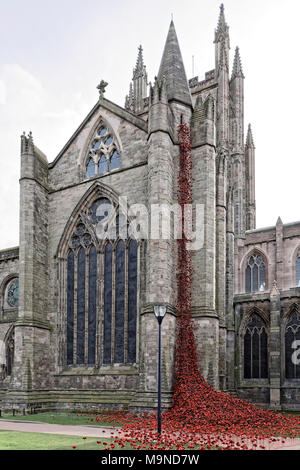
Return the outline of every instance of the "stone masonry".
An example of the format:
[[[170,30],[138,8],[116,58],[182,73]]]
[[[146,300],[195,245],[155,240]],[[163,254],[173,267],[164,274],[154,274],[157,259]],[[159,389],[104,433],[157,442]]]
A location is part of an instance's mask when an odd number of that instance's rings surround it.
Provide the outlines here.
[[[235,49],[231,76],[229,28],[225,20],[224,6],[221,5],[214,41],[215,65],[200,82],[197,77],[187,79],[173,20],[170,25],[157,77],[149,84],[141,45],[124,109],[104,97],[106,83],[101,81],[99,100],[53,162],[48,164],[46,156],[38,149],[31,134],[21,136],[20,219],[20,247],[0,251],[0,408],[89,409],[108,407],[150,409],[156,406],[157,378],[157,324],[152,307],[159,302],[167,305],[167,311],[162,330],[163,407],[171,403],[174,372],[174,348],[176,340],[177,246],[171,230],[169,239],[143,239],[138,244],[136,342],[136,363],[104,363],[104,264],[97,263],[96,342],[96,364],[67,364],[67,334],[70,308],[68,258],[73,234],[95,201],[105,198],[118,207],[120,197],[126,198],[127,208],[141,203],[150,211],[153,203],[162,207],[176,205],[179,146],[177,133],[179,123],[190,125],[193,163],[193,203],[204,208],[204,244],[192,253],[193,270],[192,308],[201,374],[215,387],[273,408],[300,409],[300,376],[286,378],[286,330],[292,315],[300,315],[300,286],[297,260],[300,256],[300,223],[283,224],[280,217],[274,227],[256,229],[255,170],[255,146],[250,124],[245,140],[244,129],[244,77],[239,48]],[[267,335],[268,377],[245,378],[246,345],[244,337],[253,316],[260,318]],[[87,172],[91,151],[99,125],[109,130],[120,159],[119,167],[93,175]],[[264,263],[259,272],[259,288],[255,288],[258,274],[249,264],[253,256]],[[126,305],[124,344],[130,343],[126,331],[130,313]],[[88,342],[89,320],[86,312],[84,337]],[[104,248],[99,244],[96,260],[103,260]],[[79,268],[76,260],[74,271],[75,279],[79,278]],[[74,300],[74,317],[79,316],[78,305]],[[295,337],[300,338],[300,326],[295,325]],[[116,286],[113,282],[112,297],[116,303]],[[125,300],[128,301],[129,291],[126,286]],[[112,313],[112,326],[117,321]],[[86,278],[86,293],[90,286]]]

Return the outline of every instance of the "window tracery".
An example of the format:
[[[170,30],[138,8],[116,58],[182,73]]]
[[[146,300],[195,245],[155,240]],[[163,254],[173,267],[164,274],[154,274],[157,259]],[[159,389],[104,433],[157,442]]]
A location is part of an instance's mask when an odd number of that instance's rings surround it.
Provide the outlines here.
[[[257,379],[268,378],[268,338],[266,328],[266,326],[262,320],[258,315],[254,314],[251,318],[246,327],[244,337],[244,379]]]
[[[81,214],[70,238],[67,260],[67,283],[66,316],[67,320],[66,337],[66,361],[68,366],[76,365],[87,366],[121,364],[134,364],[136,360],[136,339],[138,263],[138,246],[136,241],[119,233],[119,213],[108,198],[98,198],[86,211]]]
[[[245,288],[247,293],[256,292],[264,292],[266,289],[266,268],[265,263],[262,257],[259,253],[253,253],[249,258],[247,264],[245,272]]]
[[[90,147],[88,153],[88,157],[86,167],[86,178],[90,178],[98,175],[102,175],[112,171],[120,168],[120,155],[117,149],[114,136],[105,125],[101,124],[97,130]]]

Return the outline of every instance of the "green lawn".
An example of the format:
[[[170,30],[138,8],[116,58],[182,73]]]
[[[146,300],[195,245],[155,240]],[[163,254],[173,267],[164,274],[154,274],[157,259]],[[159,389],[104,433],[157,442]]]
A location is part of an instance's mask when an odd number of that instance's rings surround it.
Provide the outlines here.
[[[52,424],[71,425],[81,425],[106,426],[110,427],[117,426],[121,426],[121,423],[115,422],[115,421],[111,423],[110,420],[105,420],[105,418],[100,421],[95,421],[95,415],[89,414],[78,416],[74,413],[75,414],[59,413],[49,413],[29,414],[24,416],[22,415],[3,414],[0,419],[9,420],[31,421],[35,421]]]
[[[113,439],[103,438],[96,438],[96,437],[84,439],[79,436],[60,435],[30,432],[8,431],[0,431],[0,450],[70,450],[75,452],[75,450],[99,450],[104,449],[108,445],[97,444],[97,440],[111,444]],[[76,445],[76,449],[72,448]]]

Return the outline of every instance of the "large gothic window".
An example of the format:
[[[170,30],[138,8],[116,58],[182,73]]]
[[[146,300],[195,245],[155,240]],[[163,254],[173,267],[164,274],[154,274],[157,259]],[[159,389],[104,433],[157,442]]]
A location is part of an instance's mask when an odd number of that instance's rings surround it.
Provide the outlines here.
[[[266,290],[266,267],[263,259],[261,255],[257,253],[253,253],[248,260],[245,273],[245,287],[247,293],[256,292],[262,292]]]
[[[87,366],[119,364],[134,364],[136,360],[137,287],[138,271],[138,246],[136,241],[127,237],[127,224],[124,233],[119,234],[120,217],[116,215],[113,204],[107,198],[100,198],[93,203],[86,213],[81,215],[71,236],[67,261],[66,335],[67,341],[66,353],[67,365],[76,365]]]
[[[285,333],[285,373],[287,379],[300,379],[300,356],[299,352],[300,346],[300,315],[298,312],[294,312],[290,317],[289,321],[286,326]]]
[[[109,172],[120,168],[120,158],[113,135],[105,125],[100,125],[95,134],[88,152],[88,157],[86,165],[86,178],[90,178],[97,175],[101,175],[105,174]]]
[[[246,327],[244,338],[244,379],[257,379],[268,378],[268,347],[267,345],[268,341],[266,327],[264,323],[258,315],[254,314]]]

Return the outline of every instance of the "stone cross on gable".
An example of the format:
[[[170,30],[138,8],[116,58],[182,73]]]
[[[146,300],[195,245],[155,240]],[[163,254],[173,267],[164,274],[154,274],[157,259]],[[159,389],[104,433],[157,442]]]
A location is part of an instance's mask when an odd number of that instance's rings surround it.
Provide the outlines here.
[[[105,88],[107,87],[108,83],[103,80],[102,79],[100,83],[97,87],[98,91],[99,89],[100,98],[103,98],[103,96],[105,92]]]

